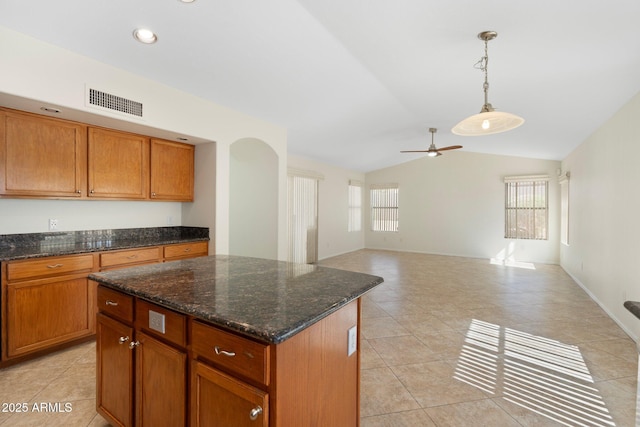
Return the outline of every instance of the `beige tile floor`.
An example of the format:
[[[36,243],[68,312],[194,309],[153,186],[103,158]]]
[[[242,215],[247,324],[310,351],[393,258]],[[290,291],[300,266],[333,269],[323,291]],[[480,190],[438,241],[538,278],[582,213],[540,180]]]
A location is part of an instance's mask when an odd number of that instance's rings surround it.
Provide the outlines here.
[[[557,266],[537,265],[532,269],[491,265],[488,260],[369,250],[364,250],[321,261],[323,265],[384,276],[385,282],[364,297],[362,329],[361,427],[446,426],[633,426],[635,418],[635,396],[638,358],[634,342]],[[106,422],[95,412],[95,343],[88,343],[0,371],[0,400],[2,404],[27,403],[27,413],[0,412],[0,426],[105,426]],[[42,403],[59,408],[59,412],[36,412]]]

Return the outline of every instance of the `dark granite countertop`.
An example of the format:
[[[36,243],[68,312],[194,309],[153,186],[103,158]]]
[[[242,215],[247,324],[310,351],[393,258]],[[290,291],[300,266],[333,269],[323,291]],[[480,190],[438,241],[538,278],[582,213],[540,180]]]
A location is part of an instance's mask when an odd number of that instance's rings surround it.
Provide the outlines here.
[[[89,277],[108,287],[139,297],[167,308],[195,317],[268,343],[278,344],[305,329],[383,282],[381,277],[318,266],[255,258],[221,255],[198,258],[93,274]]]
[[[639,319],[640,319],[640,302],[632,301],[627,301],[624,303],[624,307],[626,308]]]
[[[13,260],[103,251],[169,244],[209,240],[209,229],[204,227],[196,227],[177,226],[173,227],[159,227],[120,229],[92,230],[57,232],[0,235],[0,262]]]

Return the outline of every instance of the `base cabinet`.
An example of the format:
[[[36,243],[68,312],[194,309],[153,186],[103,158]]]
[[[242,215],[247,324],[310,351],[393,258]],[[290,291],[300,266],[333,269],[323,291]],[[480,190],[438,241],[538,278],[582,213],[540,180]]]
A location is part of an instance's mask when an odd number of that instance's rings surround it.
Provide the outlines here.
[[[187,356],[185,351],[163,342],[104,313],[99,313],[97,323],[97,376],[96,410],[114,426],[182,426],[186,424],[187,406]],[[112,303],[119,304],[118,299],[110,299]],[[112,315],[114,311],[105,311]]]
[[[97,411],[114,425],[217,427],[295,427],[308,426],[359,427],[359,344],[355,350],[349,347],[349,331],[355,328],[358,336],[360,305],[359,299],[352,302],[279,344],[264,343],[106,287],[100,286],[98,292],[101,312],[98,316],[98,340]],[[155,312],[164,315],[160,323]],[[162,336],[158,335],[157,329],[163,330]]]
[[[192,361],[191,368],[191,427],[222,427],[226,426],[243,427],[267,427],[269,423],[269,407],[268,394],[264,391],[246,384],[209,366],[197,361]]]
[[[96,374],[97,378],[96,401],[97,410],[115,426],[133,426],[133,383],[134,377],[133,352],[129,347],[134,329],[102,314],[97,315],[97,338],[96,342],[97,356]]]

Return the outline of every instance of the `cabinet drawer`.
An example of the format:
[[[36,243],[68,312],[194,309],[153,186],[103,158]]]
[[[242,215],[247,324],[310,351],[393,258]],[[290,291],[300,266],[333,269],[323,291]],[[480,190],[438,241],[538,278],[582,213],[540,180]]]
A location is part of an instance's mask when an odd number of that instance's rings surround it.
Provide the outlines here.
[[[53,276],[86,271],[87,273],[93,269],[93,255],[88,254],[86,255],[78,255],[42,258],[34,260],[10,262],[7,266],[7,277],[8,281],[12,281],[42,277]]]
[[[172,311],[154,304],[138,299],[136,300],[136,326],[141,329],[154,335],[165,339],[181,347],[186,347],[186,316]]]
[[[99,286],[97,295],[98,307],[99,311],[110,314],[112,316],[123,320],[127,322],[133,322],[133,297],[129,296],[117,291],[101,286]]]
[[[191,340],[193,352],[198,355],[229,371],[265,385],[269,385],[269,377],[270,349],[269,345],[256,342],[221,330],[197,321],[193,321],[191,331]]]
[[[164,247],[164,258],[168,260],[174,258],[181,258],[202,256],[206,256],[208,253],[208,242],[204,241],[205,242],[198,242],[188,243],[182,244],[170,245]]]
[[[100,253],[100,265],[101,269],[118,267],[133,264],[159,262],[160,258],[160,247],[153,247],[149,248]]]

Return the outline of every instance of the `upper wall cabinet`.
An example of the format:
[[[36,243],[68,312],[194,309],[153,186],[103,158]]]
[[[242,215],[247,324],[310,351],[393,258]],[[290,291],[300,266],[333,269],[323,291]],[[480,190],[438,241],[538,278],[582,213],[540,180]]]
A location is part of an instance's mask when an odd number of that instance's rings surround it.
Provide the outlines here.
[[[80,124],[25,114],[19,114],[0,110],[0,194],[11,197],[46,197],[58,198],[63,197],[80,198],[86,196],[86,182],[87,128]]]
[[[186,144],[155,139],[151,139],[151,160],[150,164],[151,172],[151,198],[159,200],[170,200],[193,201],[194,195],[194,146]]]
[[[149,138],[145,136],[107,129],[87,126],[83,124],[0,108],[0,197],[49,198],[180,201],[193,201],[194,175],[194,147],[188,144]]]
[[[139,199],[147,199],[149,195],[149,142],[148,138],[137,135],[97,128],[88,128],[88,196],[94,198]]]

